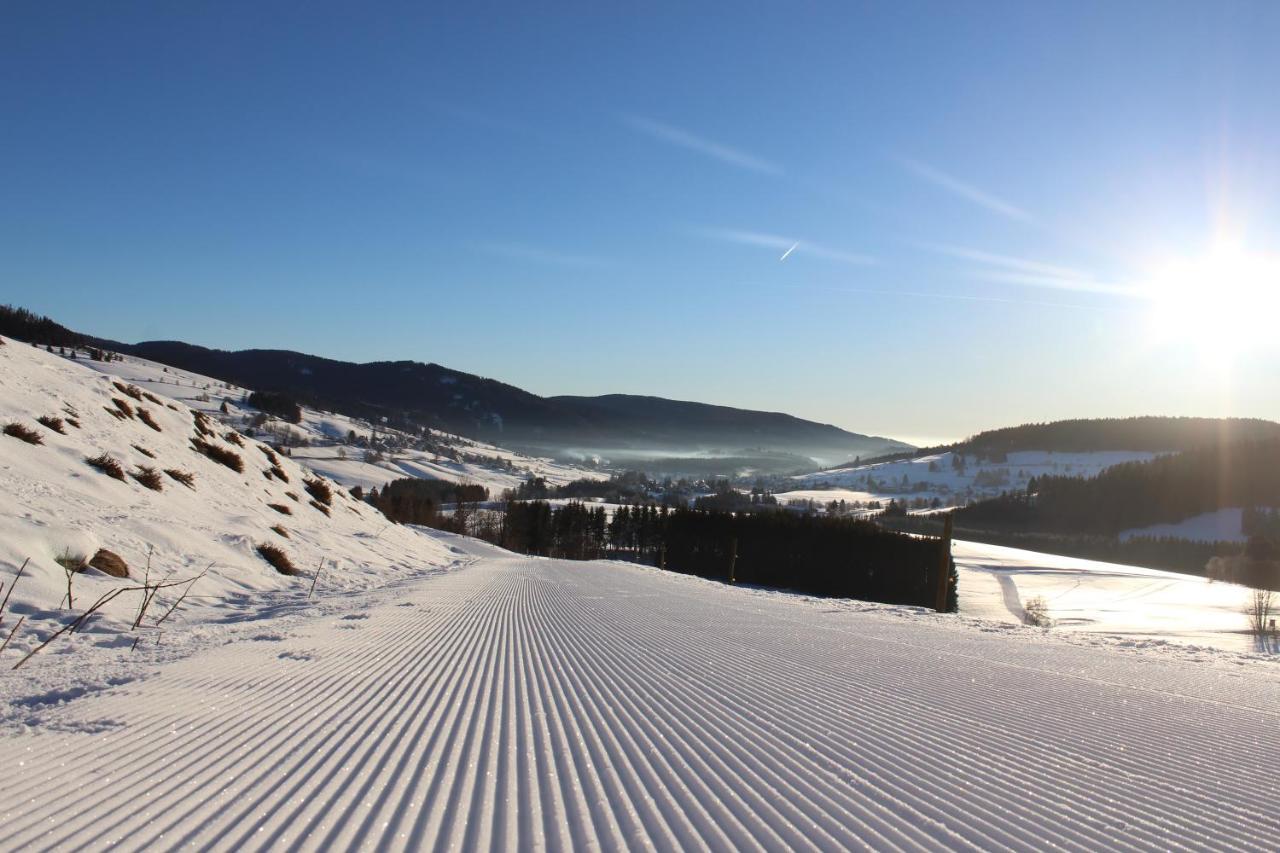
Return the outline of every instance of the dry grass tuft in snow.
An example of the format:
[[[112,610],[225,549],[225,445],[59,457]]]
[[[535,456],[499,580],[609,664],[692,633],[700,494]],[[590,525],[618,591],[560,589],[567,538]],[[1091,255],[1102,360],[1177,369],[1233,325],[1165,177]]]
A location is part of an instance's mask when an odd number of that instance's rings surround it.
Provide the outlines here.
[[[155,459],[156,457],[153,452],[142,446],[137,444],[131,444],[133,449],[150,459]]]
[[[291,515],[292,511],[289,506],[277,503],[268,503],[267,506],[271,509],[279,513],[287,515]]]
[[[65,435],[65,426],[63,420],[55,416],[41,416],[36,419],[40,424],[53,431],[59,434]]]
[[[129,571],[127,563],[121,556],[109,550],[100,547],[93,558],[89,560],[88,565],[112,577],[123,578],[129,577]]]
[[[135,417],[133,409],[128,402],[120,398],[112,398],[112,401],[120,415],[124,417],[131,418]]]
[[[270,529],[282,537],[287,539],[291,538],[286,528],[281,525],[273,525]]]
[[[3,429],[4,434],[21,440],[32,445],[39,445],[43,444],[42,438],[33,430],[18,422],[14,422],[5,425]]]
[[[118,381],[113,381],[113,385],[122,393],[140,402],[143,400],[141,388],[131,385],[127,385]]]
[[[112,477],[121,481],[125,480],[124,470],[119,461],[104,452],[98,456],[86,458],[86,463],[97,470]]]
[[[269,543],[261,543],[256,546],[257,553],[283,575],[292,576],[299,573],[287,554],[281,548]]]
[[[192,448],[198,452],[238,473],[242,473],[244,469],[243,458],[237,453],[199,438],[191,438]]]
[[[333,493],[331,488],[328,483],[318,478],[309,478],[304,481],[306,490],[317,502],[327,507],[332,504]]]
[[[194,474],[179,469],[169,468],[164,472],[174,480],[181,483],[189,488],[194,489]]]
[[[158,492],[163,490],[163,482],[160,472],[154,468],[143,465],[138,465],[131,476],[142,485],[147,488]]]
[[[139,419],[152,429],[158,432],[162,432],[162,429],[148,410],[141,406],[138,406],[136,411]]]

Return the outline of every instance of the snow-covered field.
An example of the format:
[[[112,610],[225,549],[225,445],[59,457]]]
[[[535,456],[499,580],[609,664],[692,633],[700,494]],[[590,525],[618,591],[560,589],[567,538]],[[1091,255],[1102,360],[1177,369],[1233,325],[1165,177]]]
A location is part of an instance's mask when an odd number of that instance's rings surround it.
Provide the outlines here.
[[[35,850],[118,845],[131,849],[468,849],[667,848],[757,849],[924,848],[979,849],[1256,849],[1270,847],[1277,834],[1280,672],[1271,664],[1229,654],[1197,662],[1175,649],[1142,650],[1076,642],[1032,630],[892,608],[742,589],[618,563],[580,563],[517,557],[483,545],[453,539],[475,561],[463,569],[352,597],[323,612],[261,621],[257,637],[213,648],[101,693],[40,711],[30,731],[0,739],[0,847]]]
[[[1276,652],[1276,641],[1250,635],[1244,609],[1251,592],[1248,588],[1183,574],[1040,553],[994,545],[957,541],[952,549],[958,570],[961,614],[975,618],[1016,623],[1023,622],[1025,602],[1034,597],[1044,598],[1055,631],[1123,639],[1127,642],[1149,644],[1173,643],[1243,652]]]
[[[939,499],[949,505],[998,495],[1003,491],[1025,489],[1030,479],[1047,475],[1091,477],[1108,468],[1124,462],[1149,460],[1160,454],[1134,451],[1106,451],[1074,453],[1046,451],[1021,451],[1008,454],[1003,462],[984,461],[971,454],[962,454],[963,467],[956,467],[956,454],[949,452],[905,460],[826,470],[794,477],[797,489],[776,495],[780,500],[812,498],[821,503],[842,497],[822,497],[813,493],[843,490],[861,497],[843,499],[860,501],[912,498]]]

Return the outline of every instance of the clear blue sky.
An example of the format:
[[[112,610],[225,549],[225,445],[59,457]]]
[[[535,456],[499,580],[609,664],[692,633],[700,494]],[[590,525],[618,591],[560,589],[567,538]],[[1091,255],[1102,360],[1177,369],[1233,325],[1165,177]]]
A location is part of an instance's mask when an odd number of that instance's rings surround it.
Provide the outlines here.
[[[0,13],[0,296],[86,331],[125,340],[171,337],[223,348],[279,347],[356,360],[415,358],[502,379],[542,394],[633,392],[784,411],[862,431],[926,440],[1031,420],[1148,413],[1280,416],[1280,316],[1265,330],[1280,191],[1280,5],[1211,2],[707,4],[585,4],[552,10],[540,4],[13,3]],[[1171,265],[1200,263],[1225,238],[1253,260],[1251,286],[1202,310],[1217,281],[1199,283],[1173,307],[1135,287]]]

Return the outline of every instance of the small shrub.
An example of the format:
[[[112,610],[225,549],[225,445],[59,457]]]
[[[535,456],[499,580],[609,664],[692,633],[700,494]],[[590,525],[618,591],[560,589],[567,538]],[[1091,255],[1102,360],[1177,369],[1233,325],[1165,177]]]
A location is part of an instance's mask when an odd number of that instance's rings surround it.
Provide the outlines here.
[[[149,411],[140,405],[137,409],[137,415],[140,420],[155,431],[162,432],[161,428]]]
[[[36,419],[40,424],[57,433],[65,435],[64,423],[61,418],[54,416],[41,416]]]
[[[6,435],[17,438],[31,445],[42,445],[43,441],[39,434],[30,428],[18,422],[14,422],[5,425],[2,432]]]
[[[292,500],[296,502],[300,502],[300,497],[296,493],[292,492],[285,492],[286,496]]]
[[[330,508],[314,500],[310,500],[310,505],[317,510],[323,513],[326,517],[330,516]]]
[[[291,538],[287,530],[283,526],[279,525],[273,525],[270,529],[282,537],[287,539]]]
[[[122,412],[115,408],[103,407],[106,412],[114,417],[118,420],[122,421],[126,419],[125,415]]]
[[[133,444],[132,447],[141,454],[151,459],[155,459],[156,457],[154,453],[141,445]]]
[[[1253,589],[1244,608],[1244,612],[1249,621],[1250,630],[1257,635],[1263,635],[1270,632],[1270,624],[1275,608],[1276,594],[1269,590]]]
[[[134,413],[133,409],[128,402],[120,398],[112,398],[112,401],[121,414],[129,418],[134,418]]]
[[[1049,615],[1048,604],[1042,596],[1034,596],[1026,601],[1023,606],[1025,623],[1032,626],[1047,628],[1052,627],[1053,621]]]
[[[193,488],[194,475],[192,473],[170,468],[171,469],[165,469],[165,473],[174,480],[181,483],[189,488]]]
[[[276,478],[283,482],[287,483],[290,481],[288,476],[282,467],[276,465],[272,467],[271,472]]]
[[[304,480],[305,489],[318,503],[328,506],[332,504],[333,493],[331,488],[328,483],[321,479],[317,478],[309,478]]]
[[[78,419],[74,417],[66,417],[66,423],[77,429],[81,429],[81,425]]]
[[[138,465],[131,476],[145,487],[155,491],[163,491],[163,484],[160,472],[155,469],[148,466]]]
[[[124,470],[119,462],[104,452],[98,456],[86,459],[87,464],[99,471],[121,481],[125,480]]]
[[[166,405],[160,398],[148,392],[143,391],[142,396],[148,401],[155,405],[159,406]]]
[[[361,485],[357,484],[349,490],[350,495],[357,501],[362,501],[364,498],[364,491]]]
[[[229,431],[224,436],[224,440],[237,446],[244,447],[244,443],[242,437],[237,433],[233,431]]]
[[[258,446],[259,450],[263,452],[273,466],[277,466],[280,464],[278,455],[271,449],[265,445],[259,444]]]
[[[279,513],[287,515],[291,515],[292,511],[290,507],[286,505],[274,503],[267,503],[268,507]]]
[[[244,468],[243,461],[238,453],[218,446],[199,438],[191,438],[192,448],[198,452],[238,473],[242,473]]]
[[[275,545],[267,543],[257,544],[256,550],[266,561],[282,574],[290,576],[298,574],[297,569],[284,551]]]

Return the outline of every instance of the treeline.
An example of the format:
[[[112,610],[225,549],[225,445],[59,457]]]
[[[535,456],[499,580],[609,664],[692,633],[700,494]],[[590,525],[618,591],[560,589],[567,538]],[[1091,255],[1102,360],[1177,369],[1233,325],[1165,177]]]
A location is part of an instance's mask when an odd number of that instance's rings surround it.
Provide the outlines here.
[[[365,499],[371,504],[381,510],[388,519],[399,523],[441,526],[443,520],[439,510],[443,504],[465,505],[488,501],[488,490],[481,486],[472,484],[458,484],[440,480],[429,480],[414,478],[404,478],[387,483],[381,489],[373,488]]]
[[[1034,423],[982,432],[948,449],[975,454],[985,458],[1018,451],[1043,450],[1062,452],[1085,452],[1111,450],[1158,452],[1175,452],[1234,443],[1280,439],[1280,424],[1262,419],[1142,416],[1126,418],[1076,419],[1045,423]]]
[[[86,336],[68,329],[46,316],[36,314],[24,308],[4,304],[0,309],[0,335],[40,345],[75,348],[87,345],[90,341]]]
[[[1280,543],[1280,508],[1254,507],[1243,508],[1241,529],[1244,535],[1252,537],[1264,537]]]
[[[548,483],[544,477],[531,476],[513,489],[505,490],[503,498],[510,501],[546,500],[556,498],[566,498],[578,500],[593,499],[615,504],[627,504],[655,502],[670,506],[685,504],[700,492],[715,491],[719,483],[702,479],[674,478],[667,477],[660,481],[650,477],[644,472],[633,470],[614,474],[607,479],[591,478],[580,479],[558,486]],[[728,487],[727,481],[723,481],[724,487]]]
[[[1209,562],[1216,557],[1228,558],[1241,556],[1245,546],[1230,542],[1205,542],[1169,537],[1134,537],[1122,542],[1115,536],[1081,534],[1077,535],[1054,533],[983,529],[956,524],[954,538],[1057,555],[1205,576]],[[906,516],[890,517],[881,515],[878,520],[882,526],[901,532],[929,535],[941,535],[942,522],[930,516]]]
[[[844,468],[923,457],[949,452],[974,455],[981,461],[1003,462],[1009,453],[1025,451],[1084,452],[1119,450],[1147,452],[1178,452],[1239,442],[1280,440],[1280,423],[1261,419],[1139,416],[1130,418],[1076,419],[1044,423],[1033,423],[984,431],[957,443],[918,448],[914,450],[856,459],[839,467]]]
[[[1233,506],[1280,507],[1280,439],[1207,448],[1114,466],[1089,479],[1060,476],[1040,476],[1027,494],[1015,493],[975,503],[957,511],[956,522],[966,527],[1037,532],[1114,535],[1122,531],[1162,523],[1174,523],[1193,516]]]
[[[252,391],[248,398],[248,404],[264,413],[273,415],[294,424],[300,423],[302,419],[302,410],[300,404],[291,397],[281,392],[269,391]]]
[[[939,566],[939,541],[901,535],[864,521],[803,515],[782,511],[747,514],[642,505],[619,508],[609,520],[603,507],[588,507],[575,501],[559,508],[540,501],[510,503],[496,535],[498,544],[525,553],[574,559],[618,557],[702,577],[792,590],[816,595],[853,598],[886,603],[934,607]],[[948,609],[956,610],[956,576],[953,562],[950,567]]]

